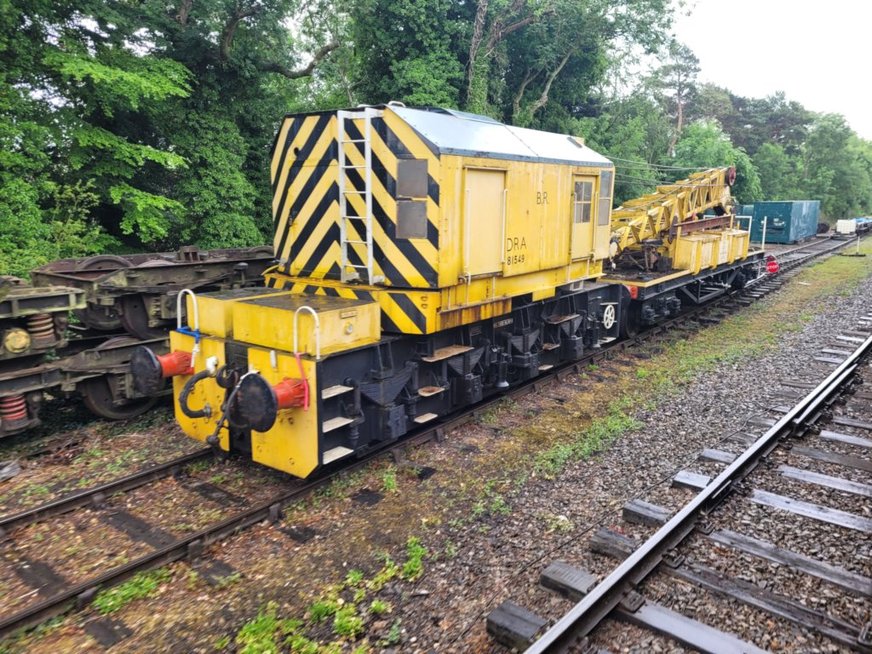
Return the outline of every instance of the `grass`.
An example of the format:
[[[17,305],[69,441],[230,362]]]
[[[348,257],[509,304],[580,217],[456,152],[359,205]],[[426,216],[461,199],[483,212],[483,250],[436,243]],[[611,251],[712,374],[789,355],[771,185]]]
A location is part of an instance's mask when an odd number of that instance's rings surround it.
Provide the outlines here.
[[[353,587],[360,585],[364,578],[364,574],[361,570],[353,569],[346,574],[345,581],[346,586]]]
[[[335,614],[339,607],[336,601],[331,599],[322,599],[311,604],[308,610],[309,619],[316,623],[320,622]]]
[[[429,554],[417,537],[410,537],[407,542],[406,549],[407,559],[402,568],[402,578],[409,580],[415,580],[423,574],[423,559]]]
[[[277,606],[273,603],[268,603],[258,614],[255,618],[247,622],[238,632],[235,639],[239,654],[278,654],[280,647],[278,642],[280,638],[293,635],[302,623],[296,620],[285,620],[277,618]]]
[[[574,525],[570,519],[563,515],[545,514],[541,516],[546,524],[546,532],[568,533],[574,529]]]
[[[364,625],[363,620],[358,614],[355,606],[344,606],[337,610],[334,615],[333,626],[334,633],[345,638],[354,639],[364,632]]]
[[[169,580],[171,576],[170,570],[166,568],[160,568],[152,571],[138,573],[129,580],[115,587],[100,592],[93,601],[94,608],[100,613],[104,615],[116,612],[131,602],[135,600],[151,597],[156,594],[161,585]]]
[[[588,459],[605,448],[624,433],[641,427],[642,423],[628,413],[628,403],[624,401],[614,401],[610,405],[606,416],[593,420],[589,426],[571,435],[569,439],[559,442],[536,455],[533,466],[536,473],[547,479],[553,479],[571,463]]]
[[[406,542],[404,563],[400,566],[387,554],[382,555],[382,567],[369,578],[361,570],[353,569],[347,572],[343,581],[327,587],[319,598],[308,606],[303,619],[280,618],[276,602],[269,602],[261,607],[257,615],[242,626],[233,638],[222,637],[215,641],[215,649],[226,649],[233,642],[240,654],[271,654],[286,650],[298,654],[324,654],[344,652],[363,654],[372,650],[369,641],[363,638],[370,624],[393,610],[391,603],[378,597],[370,597],[381,591],[388,582],[397,580],[412,581],[422,576],[428,552],[418,537],[411,537]],[[380,647],[395,645],[401,641],[400,621],[396,620],[390,630],[379,642]],[[330,625],[327,639],[326,624]]]
[[[397,476],[395,467],[391,466],[382,474],[382,487],[385,492],[392,493],[398,492]]]

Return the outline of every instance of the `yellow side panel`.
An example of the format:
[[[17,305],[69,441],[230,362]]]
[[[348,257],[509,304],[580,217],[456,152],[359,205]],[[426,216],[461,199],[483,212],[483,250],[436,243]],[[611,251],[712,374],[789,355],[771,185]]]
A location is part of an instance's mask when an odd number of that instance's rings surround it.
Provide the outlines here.
[[[192,328],[198,323],[201,333],[219,337],[226,338],[232,335],[232,306],[234,302],[275,294],[280,291],[261,288],[244,288],[197,295],[196,299],[197,311],[194,310],[194,302],[190,295],[186,296],[187,325]],[[198,315],[198,322],[193,318]]]
[[[173,391],[175,415],[180,426],[187,435],[204,442],[214,432],[216,423],[221,412],[221,406],[224,400],[225,391],[218,386],[214,378],[208,378],[200,381],[189,396],[188,405],[190,409],[200,409],[208,404],[211,410],[211,415],[203,418],[192,419],[183,414],[179,407],[179,395],[190,376],[180,375],[173,377]],[[219,366],[224,365],[224,342],[215,338],[203,337],[200,343],[200,350],[194,362],[195,373],[205,369],[205,363],[208,358],[213,356],[217,358]],[[172,331],[170,335],[170,351],[192,352],[194,345],[193,337]],[[228,432],[226,428],[222,428],[218,435],[220,440],[220,447],[225,451],[229,449]]]
[[[502,253],[503,245],[500,237],[503,231],[506,173],[500,170],[488,170],[468,168],[465,172],[465,201],[463,242],[465,266],[464,273],[472,276],[501,272],[503,260]]]
[[[319,430],[317,396],[317,364],[313,361],[302,359],[303,369],[310,388],[311,402],[308,410],[297,408],[279,410],[275,425],[267,432],[251,431],[252,459],[257,462],[301,478],[307,477],[319,465],[318,454]],[[273,386],[286,378],[299,379],[300,373],[297,361],[290,353],[278,352],[276,358],[276,367],[272,366],[270,351],[253,347],[248,349],[249,367],[255,369]]]
[[[749,244],[749,234],[747,231],[738,229],[732,229],[728,230],[724,230],[724,234],[730,234],[731,238],[731,261],[742,260],[748,256]]]
[[[720,240],[717,236],[704,234],[694,234],[687,236],[678,236],[673,244],[675,253],[673,263],[674,268],[688,270],[695,274],[699,273],[702,268],[713,268],[717,266],[717,246]]]
[[[458,281],[468,272],[474,277],[480,269],[483,277],[492,274],[506,280],[553,271],[563,284],[595,276],[601,271],[600,262],[607,254],[599,255],[598,249],[601,239],[607,247],[610,230],[609,223],[603,226],[594,240],[601,168],[459,156],[443,156],[441,162],[440,196],[441,218],[440,223],[439,286],[444,289],[455,287],[459,296],[465,293]],[[598,252],[591,265],[577,266],[571,260],[573,178],[577,174],[594,180],[592,199],[592,221],[585,225],[584,258]],[[497,197],[497,190],[482,182],[478,198],[474,186],[478,170],[496,180],[500,174],[504,174],[505,202]],[[493,241],[501,241],[502,274],[494,271]],[[471,215],[470,234],[467,239],[465,217]],[[518,293],[536,293],[542,291],[532,286]],[[497,296],[505,285],[498,282],[493,285]],[[474,264],[482,261],[489,263],[476,268]],[[498,215],[504,211],[505,219]]]
[[[733,259],[733,249],[732,245],[733,235],[728,231],[723,231],[715,234],[719,239],[716,243],[716,256],[718,265],[723,264],[732,263]]]
[[[275,349],[294,351],[295,322],[296,322],[298,351],[315,356],[320,345],[320,355],[344,350],[376,342],[380,337],[380,318],[379,305],[375,302],[332,297],[296,295],[291,293],[274,295],[258,299],[233,303],[233,333],[236,340]],[[309,307],[318,314],[318,329],[313,314],[306,310],[300,310],[295,321],[295,311],[304,306]]]

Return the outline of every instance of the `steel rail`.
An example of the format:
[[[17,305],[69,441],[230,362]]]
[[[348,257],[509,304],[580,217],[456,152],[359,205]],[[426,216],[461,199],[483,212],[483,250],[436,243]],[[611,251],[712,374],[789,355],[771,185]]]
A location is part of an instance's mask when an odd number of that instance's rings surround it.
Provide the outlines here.
[[[0,539],[14,529],[94,503],[115,493],[129,491],[174,474],[183,467],[206,458],[213,454],[212,448],[205,448],[158,465],[147,468],[109,482],[69,494],[20,512],[0,517]]]
[[[543,385],[562,380],[567,374],[580,373],[584,365],[607,358],[634,345],[638,345],[662,333],[669,333],[671,328],[740,295],[740,290],[727,293],[630,338],[618,341],[600,349],[592,350],[580,359],[566,364],[526,382],[520,386],[430,425],[403,440],[383,446],[364,455],[351,465],[336,463],[341,467],[303,485],[167,545],[144,556],[83,582],[7,617],[0,618],[0,639],[19,629],[30,627],[68,611],[74,606],[81,607],[90,602],[99,590],[124,581],[138,572],[156,568],[188,557],[197,558],[204,548],[263,520],[278,521],[283,508],[348,472],[364,466],[373,460],[386,454],[422,444],[435,438],[441,438],[444,432],[461,426],[507,397],[516,398],[536,391]],[[764,274],[753,282],[758,283],[774,278]],[[212,450],[205,450],[194,454],[208,455]]]
[[[547,652],[563,652],[585,636],[618,606],[625,596],[660,564],[666,552],[678,545],[694,528],[700,516],[720,502],[732,487],[756,467],[762,457],[771,452],[780,440],[810,427],[808,420],[812,414],[821,412],[821,406],[830,401],[855,372],[861,359],[872,349],[871,335],[823,381],[798,403],[651,537],[526,650],[524,654],[543,654]]]

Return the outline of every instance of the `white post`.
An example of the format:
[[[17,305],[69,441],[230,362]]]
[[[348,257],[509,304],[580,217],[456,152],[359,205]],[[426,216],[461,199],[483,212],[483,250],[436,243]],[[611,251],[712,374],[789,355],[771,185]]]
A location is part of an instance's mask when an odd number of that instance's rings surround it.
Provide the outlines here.
[[[765,249],[765,240],[768,220],[768,216],[763,216],[762,231],[761,249]]]

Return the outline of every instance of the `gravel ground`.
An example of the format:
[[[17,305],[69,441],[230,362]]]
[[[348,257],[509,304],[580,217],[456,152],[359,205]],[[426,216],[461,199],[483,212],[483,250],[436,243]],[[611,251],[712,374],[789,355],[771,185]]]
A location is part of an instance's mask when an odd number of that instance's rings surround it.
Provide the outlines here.
[[[587,553],[586,542],[598,526],[618,528],[641,540],[651,529],[624,525],[619,512],[625,501],[640,496],[677,510],[693,493],[664,489],[676,471],[710,465],[696,459],[704,447],[741,451],[729,435],[743,430],[761,434],[766,428],[749,424],[750,418],[771,415],[766,407],[787,402],[777,396],[779,378],[816,382],[828,366],[807,363],[841,330],[853,328],[872,302],[872,286],[862,286],[852,296],[834,296],[819,304],[826,312],[806,316],[751,359],[730,359],[655,401],[641,403],[631,411],[643,427],[624,433],[604,451],[569,465],[552,480],[527,464],[573,424],[585,425],[628,387],[645,387],[641,369],[653,369],[675,346],[646,347],[644,357],[629,355],[492,411],[435,443],[409,453],[413,462],[435,468],[435,474],[424,482],[402,469],[382,462],[289,511],[285,527],[313,529],[314,537],[302,543],[276,525],[260,525],[209,550],[240,573],[240,581],[221,588],[209,587],[180,564],[172,567],[173,579],[152,598],[136,602],[116,616],[136,632],[112,652],[233,651],[234,634],[268,601],[276,601],[281,617],[302,617],[309,603],[356,568],[371,576],[382,564],[377,552],[386,552],[401,562],[407,537],[419,534],[429,551],[423,576],[413,581],[394,581],[370,595],[390,601],[390,615],[366,618],[366,639],[376,652],[501,652],[485,633],[485,615],[509,598],[553,620],[570,606],[537,587],[538,574],[551,560],[562,559],[605,575],[615,563]],[[764,625],[750,611],[704,594],[694,594],[672,581],[656,591],[677,606],[688,602],[698,616],[724,629],[744,625],[756,644],[794,652],[830,647],[775,619]],[[774,511],[746,501],[732,528],[819,558],[847,547],[845,535],[809,541],[808,535],[794,535]],[[71,618],[39,638],[11,643],[12,651],[52,652],[93,648],[95,642],[82,632],[81,622],[92,617],[88,612]],[[633,628],[620,625],[614,651],[682,651],[657,638],[632,646]],[[761,304],[774,307],[769,325],[805,310],[804,305],[779,304],[778,297],[791,292],[789,286]],[[361,488],[379,492],[384,497],[372,507],[351,499]],[[868,557],[844,562],[844,567],[868,575]],[[863,611],[851,601],[842,608],[834,597],[832,610]],[[387,474],[396,475],[396,490],[388,489]],[[852,533],[854,550],[864,544]],[[786,591],[792,580],[779,578]]]

